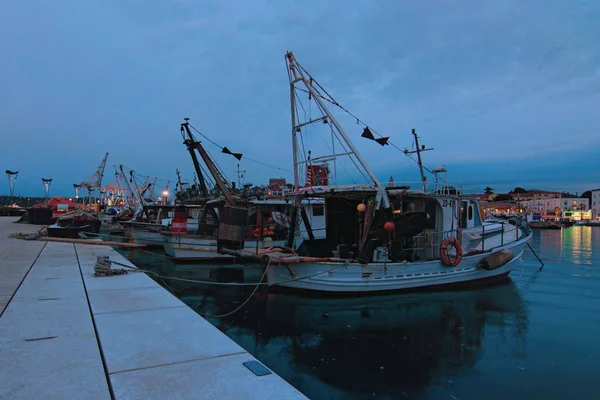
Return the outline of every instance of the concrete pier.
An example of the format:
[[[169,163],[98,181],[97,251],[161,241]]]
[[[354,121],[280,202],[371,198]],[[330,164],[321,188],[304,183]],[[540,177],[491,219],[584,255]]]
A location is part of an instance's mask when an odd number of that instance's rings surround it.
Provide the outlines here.
[[[106,277],[93,277],[96,256],[108,256],[111,260],[134,266],[110,247],[102,246],[46,242],[8,238],[12,232],[33,233],[40,227],[13,223],[17,218],[1,217],[0,222],[0,340],[0,399],[66,399],[71,398],[112,399],[306,399],[303,395],[274,373],[261,376],[255,374],[242,363],[256,360],[242,348],[146,275],[138,272]]]

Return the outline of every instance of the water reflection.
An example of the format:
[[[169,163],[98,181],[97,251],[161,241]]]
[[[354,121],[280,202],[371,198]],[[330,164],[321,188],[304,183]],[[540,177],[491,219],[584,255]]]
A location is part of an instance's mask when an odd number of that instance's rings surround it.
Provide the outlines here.
[[[543,248],[547,259],[559,263],[564,263],[587,264],[592,257],[593,244],[600,245],[600,229],[595,227],[577,226],[573,226],[556,230],[540,230],[535,232],[531,242],[532,247],[538,251]]]
[[[214,323],[279,374],[292,383],[300,376],[304,377],[300,389],[311,398],[328,398],[335,392],[358,395],[399,396],[418,392],[429,385],[443,382],[472,368],[484,352],[486,332],[493,331],[514,347],[513,351],[522,352],[523,335],[528,323],[519,292],[513,283],[476,291],[427,294],[392,295],[341,299],[296,297],[285,294],[269,294],[265,300],[257,299],[248,304],[241,313]],[[219,294],[213,301],[207,302],[206,296],[183,295],[182,299],[193,308],[205,310],[207,303],[228,305],[212,310],[226,312],[232,308],[232,293],[228,295]],[[323,384],[330,393],[325,394]]]
[[[600,333],[597,313],[600,257],[592,251],[600,247],[600,227],[572,227],[559,230],[535,231],[531,245],[546,264],[542,272],[533,254],[526,252],[508,283],[483,289],[451,292],[399,294],[351,298],[316,298],[260,291],[238,312],[226,318],[207,318],[212,323],[281,376],[312,399],[473,398],[598,398],[598,353],[597,338]],[[227,313],[239,307],[254,287],[228,287],[159,280],[198,313],[214,315]],[[235,271],[225,270],[216,266],[180,264],[145,254],[135,254],[135,264],[170,276],[213,281],[258,281],[261,269],[242,266]]]
[[[563,229],[563,252],[568,253],[568,257],[576,264],[590,264],[590,261],[592,253],[592,234],[594,227],[575,226],[568,229]]]
[[[446,385],[449,378],[459,376],[473,369],[484,353],[492,351],[501,343],[505,350],[518,356],[525,353],[523,337],[528,328],[528,317],[519,290],[513,282],[471,291],[382,295],[353,298],[330,298],[299,296],[280,293],[268,293],[261,289],[239,312],[225,318],[207,318],[211,322],[280,375],[312,399],[329,398],[353,398],[365,396],[381,398],[414,397],[431,385]],[[224,314],[236,309],[247,297],[254,287],[216,286],[158,279],[193,309],[204,315]],[[259,268],[244,265],[233,271],[217,266],[173,263],[165,259],[158,261],[149,255],[137,254],[135,264],[164,275],[196,280],[257,282],[261,273]],[[486,349],[486,337],[494,336],[494,348]]]

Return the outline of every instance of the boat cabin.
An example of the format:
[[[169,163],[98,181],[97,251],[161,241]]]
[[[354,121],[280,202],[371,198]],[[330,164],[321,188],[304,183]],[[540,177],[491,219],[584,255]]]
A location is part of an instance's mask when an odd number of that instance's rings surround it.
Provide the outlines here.
[[[390,204],[390,209],[377,208],[375,203],[376,191],[324,191],[319,195],[303,199],[303,208],[305,215],[297,217],[297,226],[294,247],[300,255],[318,257],[337,257],[345,259],[357,259],[370,262],[383,260],[392,262],[440,259],[439,246],[446,237],[464,234],[469,241],[481,239],[475,234],[471,237],[471,233],[481,229],[483,220],[476,198],[465,198],[454,195],[430,194],[416,190],[388,188],[387,193]]]

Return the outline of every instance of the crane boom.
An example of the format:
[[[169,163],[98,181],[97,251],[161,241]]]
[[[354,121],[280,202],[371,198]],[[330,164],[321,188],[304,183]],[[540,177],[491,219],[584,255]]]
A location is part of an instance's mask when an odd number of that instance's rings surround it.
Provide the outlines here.
[[[231,193],[225,184],[220,174],[207,153],[201,144],[201,143],[192,139],[193,137],[189,128],[189,124],[187,121],[181,124],[181,125],[186,131],[188,135],[189,139],[186,139],[184,142],[188,148],[195,148],[208,168],[216,183],[219,188],[222,192],[224,196],[227,203],[232,206],[236,204],[234,199]]]

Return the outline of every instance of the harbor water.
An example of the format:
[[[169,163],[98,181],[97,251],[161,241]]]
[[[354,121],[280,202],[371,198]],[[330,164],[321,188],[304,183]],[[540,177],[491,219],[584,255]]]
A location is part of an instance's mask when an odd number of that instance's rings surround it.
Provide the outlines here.
[[[250,297],[255,286],[233,286],[202,284],[155,277],[156,280],[270,368],[312,399],[566,399],[600,399],[600,228],[574,226],[557,230],[536,230],[530,244],[545,263],[542,271],[536,257],[527,249],[506,282],[482,288],[339,298],[268,292],[261,287]],[[162,255],[153,255],[145,251],[122,250],[123,254],[141,268],[166,276],[191,280],[252,283],[260,281],[261,269],[255,266],[239,266],[235,269],[224,269],[222,265],[175,263]],[[215,317],[229,313],[243,305],[240,310],[230,315]]]

